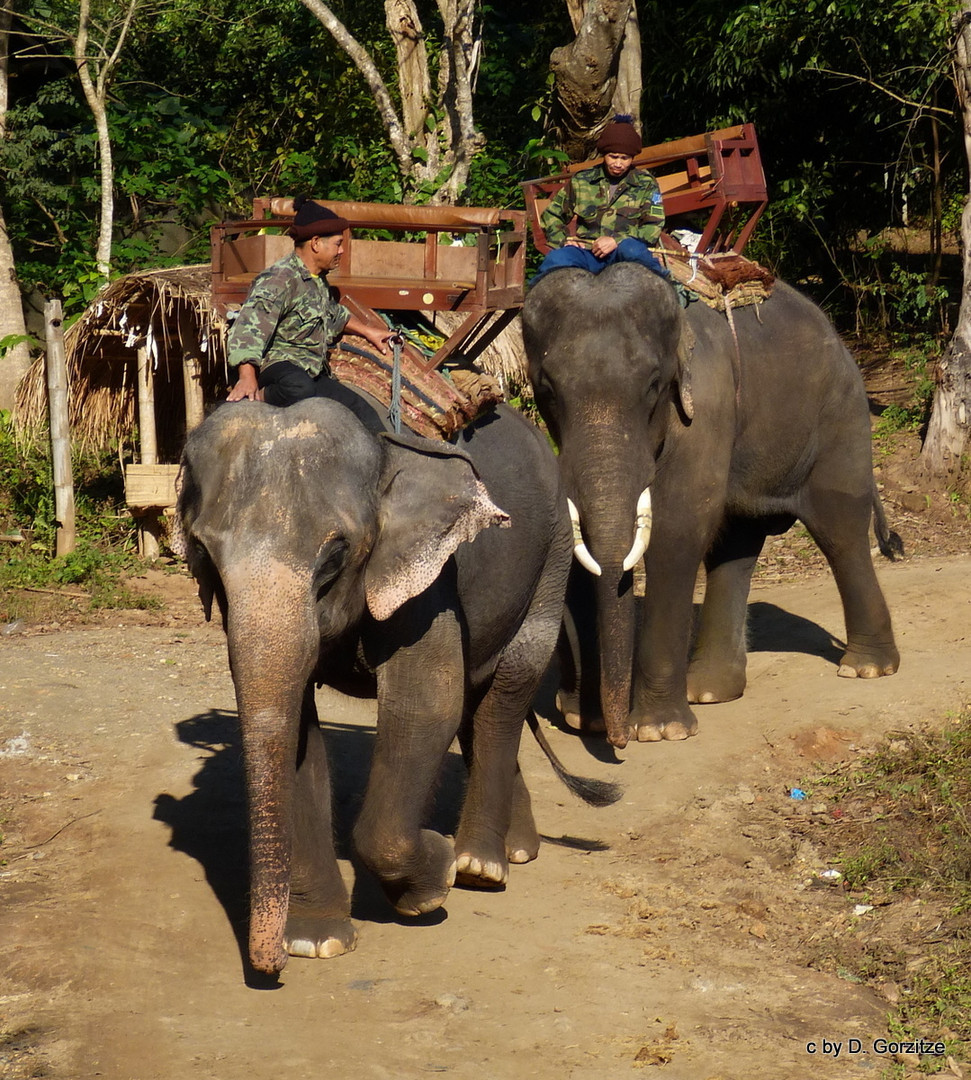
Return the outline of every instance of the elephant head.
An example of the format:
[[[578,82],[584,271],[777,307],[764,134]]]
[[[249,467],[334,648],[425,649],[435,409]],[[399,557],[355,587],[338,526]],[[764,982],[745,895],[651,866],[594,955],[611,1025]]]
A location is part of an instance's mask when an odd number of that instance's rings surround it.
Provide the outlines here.
[[[619,263],[594,276],[579,270],[559,270],[544,277],[528,295],[523,314],[524,340],[536,402],[559,447],[561,467],[570,503],[578,561],[594,575],[601,676],[601,705],[609,740],[619,747],[627,743],[635,633],[635,614],[631,571],[645,553],[650,533],[651,507],[650,492],[663,446],[672,429],[690,423],[693,413],[689,370],[692,336],[673,289],[659,277],[639,265]]]
[[[241,725],[249,809],[251,894],[250,958],[257,971],[279,972],[286,960],[283,942],[289,895],[293,785],[302,704],[306,688],[333,650],[355,648],[359,629],[368,619],[383,620],[434,581],[457,546],[492,524],[505,525],[508,516],[491,502],[468,457],[450,446],[410,437],[374,437],[342,405],[313,398],[282,410],[255,402],[221,407],[188,437],[183,457],[178,512],[188,560],[209,615],[214,597],[222,612]]]

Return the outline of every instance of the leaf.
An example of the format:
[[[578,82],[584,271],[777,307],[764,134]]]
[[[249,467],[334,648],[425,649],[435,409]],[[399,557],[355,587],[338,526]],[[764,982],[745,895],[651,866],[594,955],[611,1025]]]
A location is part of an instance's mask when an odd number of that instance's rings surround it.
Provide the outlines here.
[[[40,348],[42,343],[34,336],[27,334],[20,335],[13,334],[0,338],[0,357],[10,350],[21,344],[25,343],[34,348]]]

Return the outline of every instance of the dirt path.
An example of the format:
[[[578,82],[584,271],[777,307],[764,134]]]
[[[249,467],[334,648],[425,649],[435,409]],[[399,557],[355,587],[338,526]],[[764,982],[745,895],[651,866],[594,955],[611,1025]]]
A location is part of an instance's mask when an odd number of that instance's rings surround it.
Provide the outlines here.
[[[888,730],[940,721],[971,699],[970,557],[921,558],[878,568],[894,614],[903,663],[897,676],[872,682],[841,680],[834,674],[842,623],[835,587],[828,575],[753,590],[749,691],[740,702],[701,708],[701,734],[685,744],[632,746],[619,766],[566,733],[551,731],[555,747],[576,771],[624,781],[627,796],[611,809],[596,811],[579,804],[558,785],[530,739],[522,757],[545,843],[538,862],[514,869],[505,892],[452,891],[445,913],[414,925],[395,920],[369,882],[345,861],[361,935],[356,953],[333,961],[291,961],[277,990],[247,988],[233,926],[243,914],[242,811],[233,695],[221,632],[184,608],[164,627],[104,626],[0,637],[0,903],[0,1077],[70,1080],[261,1080],[282,1075],[374,1080],[441,1073],[465,1080],[614,1080],[652,1066],[667,1080],[766,1077],[875,1077],[888,1060],[872,1053],[872,1040],[886,1035],[887,1003],[874,989],[806,967],[814,935],[848,917],[852,902],[842,891],[811,885],[824,865],[784,827],[792,814],[826,812],[816,801],[793,803],[785,791],[813,774],[814,759],[848,757]],[[371,735],[372,708],[331,694],[319,695],[340,770],[339,811],[345,825],[353,814]],[[453,821],[456,755],[443,788],[440,825]],[[838,1061],[822,1054],[823,1040],[844,1045]],[[870,1053],[849,1054],[850,1038]]]

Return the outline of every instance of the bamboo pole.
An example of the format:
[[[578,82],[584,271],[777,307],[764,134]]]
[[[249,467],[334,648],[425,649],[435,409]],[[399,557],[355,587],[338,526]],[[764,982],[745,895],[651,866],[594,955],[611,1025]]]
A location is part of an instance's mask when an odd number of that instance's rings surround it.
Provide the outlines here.
[[[52,467],[54,483],[55,515],[57,524],[55,554],[59,556],[72,552],[76,547],[75,512],[68,404],[68,378],[64,342],[62,309],[60,300],[46,301],[44,310],[46,351],[46,362],[52,450]]]
[[[183,372],[185,407],[186,429],[187,434],[200,424],[204,417],[204,400],[201,380],[202,372],[201,350],[193,317],[187,305],[181,304],[179,311],[179,334],[183,355]]]
[[[142,465],[157,465],[157,442],[154,387],[154,376],[150,351],[145,345],[137,349],[137,375],[140,459]],[[138,546],[140,555],[150,561],[159,557],[159,538],[160,524],[156,513],[150,510],[138,517]]]
[[[143,346],[137,350],[138,378],[137,376],[140,456],[141,465],[157,465],[157,445],[154,390],[154,378],[151,355],[147,347]]]

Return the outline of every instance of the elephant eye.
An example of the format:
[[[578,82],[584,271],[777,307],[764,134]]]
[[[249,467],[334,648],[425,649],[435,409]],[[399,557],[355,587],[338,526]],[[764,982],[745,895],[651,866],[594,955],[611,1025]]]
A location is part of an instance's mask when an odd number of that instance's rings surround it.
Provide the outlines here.
[[[343,537],[336,537],[328,540],[321,548],[314,566],[313,577],[318,599],[325,593],[343,568],[346,561],[350,543]]]

